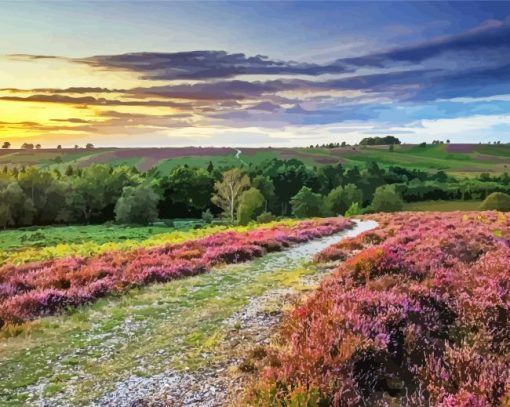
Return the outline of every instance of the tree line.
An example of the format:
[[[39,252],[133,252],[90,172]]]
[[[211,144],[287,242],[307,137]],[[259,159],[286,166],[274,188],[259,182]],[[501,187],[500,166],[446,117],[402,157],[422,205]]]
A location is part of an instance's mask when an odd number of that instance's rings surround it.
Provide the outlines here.
[[[433,173],[396,166],[382,168],[372,161],[361,167],[355,166],[347,168],[340,164],[311,167],[296,159],[285,160],[273,159],[257,165],[251,165],[240,168],[217,168],[211,163],[204,168],[181,165],[164,172],[157,169],[141,172],[132,167],[97,164],[82,169],[69,166],[62,170],[31,167],[4,167],[0,174],[0,227],[16,227],[33,225],[101,223],[111,221],[146,224],[158,219],[187,218],[202,218],[208,222],[214,217],[221,217],[231,222],[247,223],[255,218],[265,222],[275,216],[316,216],[358,213],[362,211],[400,210],[404,202],[428,200],[481,200],[494,192],[510,193],[510,177],[506,173],[496,176],[484,174],[475,179],[457,179],[441,171]]]

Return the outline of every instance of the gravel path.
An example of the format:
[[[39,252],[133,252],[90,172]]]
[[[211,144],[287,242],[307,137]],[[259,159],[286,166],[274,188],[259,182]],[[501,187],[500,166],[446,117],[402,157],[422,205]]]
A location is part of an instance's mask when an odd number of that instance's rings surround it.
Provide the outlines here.
[[[245,307],[224,321],[225,336],[217,349],[212,353],[203,352],[202,357],[213,361],[205,368],[197,371],[178,372],[171,370],[149,377],[132,376],[116,385],[114,390],[106,394],[91,406],[123,407],[127,406],[138,407],[145,406],[158,407],[162,406],[211,407],[228,405],[239,396],[248,377],[240,371],[239,367],[242,363],[248,351],[258,345],[268,344],[272,335],[282,319],[283,311],[302,298],[307,289],[315,287],[329,269],[323,267],[314,274],[300,280],[300,290],[276,288],[258,297],[252,298]],[[287,255],[292,256],[293,250],[309,260],[316,252],[338,240],[338,236],[310,242],[291,249]],[[356,227],[342,234],[343,238],[352,237],[375,227],[375,221],[357,222]]]

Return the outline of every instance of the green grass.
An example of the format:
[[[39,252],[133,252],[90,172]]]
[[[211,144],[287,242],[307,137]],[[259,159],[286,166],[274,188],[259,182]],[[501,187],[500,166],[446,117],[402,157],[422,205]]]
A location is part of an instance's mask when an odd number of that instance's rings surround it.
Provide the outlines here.
[[[38,227],[23,228],[12,230],[0,231],[0,251],[7,250],[18,250],[26,248],[53,246],[62,243],[73,244],[87,242],[93,242],[99,244],[111,242],[121,242],[127,240],[144,240],[155,235],[169,232],[173,229],[165,226],[133,227],[113,225],[109,226],[105,225],[87,225],[85,226],[60,226]]]
[[[441,212],[460,211],[476,211],[480,209],[481,201],[460,201],[428,201],[408,203],[405,204],[404,209],[406,211],[437,211]]]
[[[285,257],[285,253],[274,253],[251,262],[219,268],[209,273],[168,283],[132,290],[120,297],[107,297],[91,305],[69,312],[62,316],[50,317],[21,326],[4,328],[0,333],[0,405],[29,405],[36,400],[29,399],[27,388],[42,384],[45,398],[56,394],[64,395],[66,405],[83,405],[97,398],[114,387],[115,383],[132,375],[150,376],[168,370],[194,370],[228,358],[230,350],[222,343],[227,331],[243,328],[237,321],[227,326],[224,321],[245,306],[253,298],[278,288],[302,286],[301,277],[317,272],[313,267],[302,268],[302,259]]]

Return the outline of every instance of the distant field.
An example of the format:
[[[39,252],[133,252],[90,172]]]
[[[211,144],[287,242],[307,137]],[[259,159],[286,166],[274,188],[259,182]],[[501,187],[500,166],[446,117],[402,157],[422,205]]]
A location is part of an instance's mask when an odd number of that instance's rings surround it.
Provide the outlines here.
[[[460,201],[427,201],[410,203],[406,203],[404,207],[404,211],[437,211],[441,212],[462,211],[476,211],[480,209],[481,201]]]
[[[25,150],[0,150],[0,165],[34,165],[45,168],[64,168],[70,164],[74,166],[85,167],[95,163],[135,166],[142,171],[155,168],[164,172],[178,165],[186,164],[205,168],[211,161],[215,167],[256,164],[272,158],[287,159],[296,158],[311,166],[340,163],[345,166],[350,167],[372,161],[376,161],[382,166],[397,165],[431,171],[443,170],[454,174],[470,176],[483,172],[500,173],[510,170],[510,145],[454,144],[447,145],[431,145],[424,147],[416,145],[397,145],[392,153],[387,146],[358,146],[329,149],[324,148],[242,148],[238,158],[236,148],[197,148],[193,147],[177,148],[100,148],[87,150],[83,149],[46,149],[29,151]]]

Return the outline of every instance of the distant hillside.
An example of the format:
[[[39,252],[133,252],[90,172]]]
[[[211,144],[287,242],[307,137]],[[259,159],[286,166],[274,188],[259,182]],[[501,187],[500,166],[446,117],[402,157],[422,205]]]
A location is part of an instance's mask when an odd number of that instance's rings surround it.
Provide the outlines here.
[[[424,169],[435,171],[442,170],[461,175],[474,175],[482,172],[497,173],[510,171],[510,145],[464,144],[422,145],[395,145],[392,152],[388,146],[353,146],[333,148],[241,148],[239,154],[237,148],[203,148],[197,147],[175,148],[109,148],[81,149],[50,149],[32,150],[4,149],[0,150],[0,166],[7,165],[25,166],[34,165],[47,168],[61,168],[69,165],[85,167],[94,163],[104,163],[112,165],[124,164],[136,167],[141,170],[147,170],[156,167],[164,171],[177,165],[185,164],[206,167],[211,160],[215,167],[256,164],[272,158],[287,159],[298,159],[311,166],[340,163],[348,167],[374,161],[383,166],[394,165]]]

